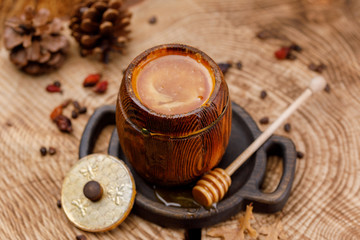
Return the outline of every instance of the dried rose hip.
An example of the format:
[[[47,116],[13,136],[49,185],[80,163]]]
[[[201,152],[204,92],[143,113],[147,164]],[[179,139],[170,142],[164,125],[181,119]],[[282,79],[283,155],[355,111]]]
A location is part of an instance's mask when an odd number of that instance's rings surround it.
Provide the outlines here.
[[[281,48],[274,53],[275,57],[280,60],[287,58],[288,54],[289,54],[290,48],[288,47],[283,47]]]
[[[99,93],[104,93],[107,89],[108,85],[108,81],[100,81],[102,82],[98,82],[95,87],[94,90],[94,92]]]
[[[57,125],[57,126],[60,131],[69,133],[72,132],[72,127],[71,120],[65,116],[63,115],[58,115],[54,120]]]
[[[51,84],[46,87],[46,91],[53,93],[54,92],[62,92],[61,88],[59,86],[52,84]]]
[[[83,86],[86,87],[91,87],[96,85],[99,81],[101,77],[101,74],[97,73],[98,74],[91,74],[86,77],[83,83]]]
[[[52,120],[55,120],[55,118],[62,114],[63,108],[63,106],[61,105],[59,106],[58,106],[51,112],[50,117]]]

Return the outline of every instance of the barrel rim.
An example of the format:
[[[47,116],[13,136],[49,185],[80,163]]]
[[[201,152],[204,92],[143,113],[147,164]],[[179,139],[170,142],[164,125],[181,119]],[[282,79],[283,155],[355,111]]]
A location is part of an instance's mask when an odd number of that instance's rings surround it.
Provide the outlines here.
[[[170,119],[174,119],[185,118],[192,115],[197,114],[201,112],[210,105],[217,96],[220,90],[221,84],[224,80],[224,76],[215,61],[202,51],[194,47],[188,45],[175,43],[168,44],[163,44],[155,46],[146,50],[133,59],[125,71],[124,76],[124,80],[121,84],[125,84],[126,91],[128,92],[130,98],[141,110],[146,112],[147,114],[161,118]],[[214,88],[210,96],[206,102],[201,106],[193,110],[186,113],[178,114],[172,114],[170,115],[159,113],[145,106],[136,95],[134,90],[132,87],[132,81],[133,73],[134,69],[152,53],[156,51],[166,50],[167,49],[178,50],[198,54],[208,63],[210,67],[213,72],[215,81]]]

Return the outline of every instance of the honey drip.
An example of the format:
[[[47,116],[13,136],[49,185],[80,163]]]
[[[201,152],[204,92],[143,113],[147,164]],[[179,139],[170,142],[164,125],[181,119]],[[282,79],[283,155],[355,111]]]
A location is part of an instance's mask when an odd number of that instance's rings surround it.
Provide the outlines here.
[[[193,196],[191,191],[192,187],[184,188],[180,187],[174,188],[169,188],[154,186],[154,193],[157,199],[166,206],[171,207],[187,208],[190,211],[197,211],[204,207],[202,206],[194,200]],[[207,208],[204,208],[210,211],[217,210],[217,205],[215,202],[213,205]]]

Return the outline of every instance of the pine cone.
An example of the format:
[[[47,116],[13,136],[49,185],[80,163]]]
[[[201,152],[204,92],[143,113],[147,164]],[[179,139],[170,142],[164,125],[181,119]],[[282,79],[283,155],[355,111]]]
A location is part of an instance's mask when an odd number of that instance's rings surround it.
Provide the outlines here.
[[[130,24],[131,13],[126,9],[122,9],[123,2],[120,0],[84,0],[76,8],[71,18],[70,25],[72,32],[72,36],[76,39],[80,46],[80,55],[85,56],[95,53],[100,53],[103,62],[108,62],[108,55],[110,51],[116,51],[122,53],[125,47],[126,43],[129,39],[128,34],[131,32],[125,28]]]
[[[50,12],[46,9],[40,9],[37,13],[32,7],[28,6],[20,17],[12,17],[5,22],[5,26],[4,36],[5,46],[10,52],[10,59],[17,67],[26,72],[33,75],[45,73],[54,70],[61,66],[65,58],[69,43],[67,39],[60,32],[62,28],[62,24],[60,18],[49,19]]]

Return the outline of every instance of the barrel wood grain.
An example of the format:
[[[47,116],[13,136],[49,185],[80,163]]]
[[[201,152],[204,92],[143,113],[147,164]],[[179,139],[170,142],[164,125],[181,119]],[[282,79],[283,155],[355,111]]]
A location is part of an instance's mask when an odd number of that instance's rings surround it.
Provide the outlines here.
[[[327,68],[322,74],[330,84],[331,90],[315,96],[287,121],[293,125],[290,134],[281,129],[275,133],[292,138],[299,150],[305,153],[304,158],[298,161],[292,193],[284,209],[279,214],[255,214],[255,227],[272,224],[280,218],[284,229],[289,239],[360,239],[360,161],[360,85],[359,81],[360,75],[360,2],[353,0],[276,0],[176,1],[155,0],[142,2],[130,8],[133,12],[131,42],[125,55],[117,57],[108,65],[103,65],[95,60],[79,58],[76,42],[71,41],[71,49],[68,59],[60,70],[51,74],[34,78],[21,73],[9,62],[7,53],[2,46],[0,53],[0,129],[0,190],[0,239],[73,239],[82,232],[72,227],[56,204],[64,175],[77,160],[79,140],[87,119],[96,107],[106,104],[115,104],[123,70],[137,54],[155,45],[172,42],[180,42],[199,48],[218,62],[242,60],[243,70],[231,68],[225,77],[229,86],[231,99],[242,106],[257,120],[266,115],[273,121],[302,91],[316,74],[306,67],[312,62],[326,64]],[[131,214],[129,218],[116,229],[106,234],[85,234],[90,239],[184,239],[184,230],[162,228]],[[69,135],[60,133],[48,117],[53,108],[70,96],[88,107],[88,113],[73,121],[74,132]],[[82,87],[82,80],[87,74],[100,71],[109,82],[109,88],[105,95],[98,95]],[[294,41],[304,49],[294,61],[277,61],[272,53],[283,45],[289,44]],[[1,0],[0,5],[0,20],[19,12],[28,1]],[[73,1],[39,1],[39,5],[50,6],[55,15],[68,13]],[[63,95],[45,93],[45,86],[58,78],[65,89]],[[41,145],[57,147],[57,155],[41,157],[39,151]],[[106,152],[108,136],[102,136],[98,142],[95,151]],[[264,40],[256,39],[256,34],[263,30],[270,30],[275,38]],[[222,224],[230,230],[240,215]],[[203,239],[214,239],[205,234],[217,226],[202,231]],[[259,96],[261,90],[267,90],[268,96],[262,101]],[[147,20],[156,15],[158,22],[151,26]],[[277,164],[269,173],[277,172]],[[110,134],[110,129],[103,134]]]
[[[228,88],[220,69],[212,59],[202,52],[191,47],[179,44],[171,44],[157,46],[147,50],[135,58],[126,70],[121,84],[116,107],[116,122],[120,143],[127,158],[137,172],[150,182],[167,186],[188,184],[213,168],[219,163],[228,145],[231,129],[231,105]],[[142,62],[149,59],[154,55],[163,54],[165,51],[169,54],[180,53],[195,55],[197,61],[203,61],[210,70],[214,76],[214,89],[205,105],[188,113],[169,116],[159,114],[143,105],[136,95],[132,86],[136,67]]]

